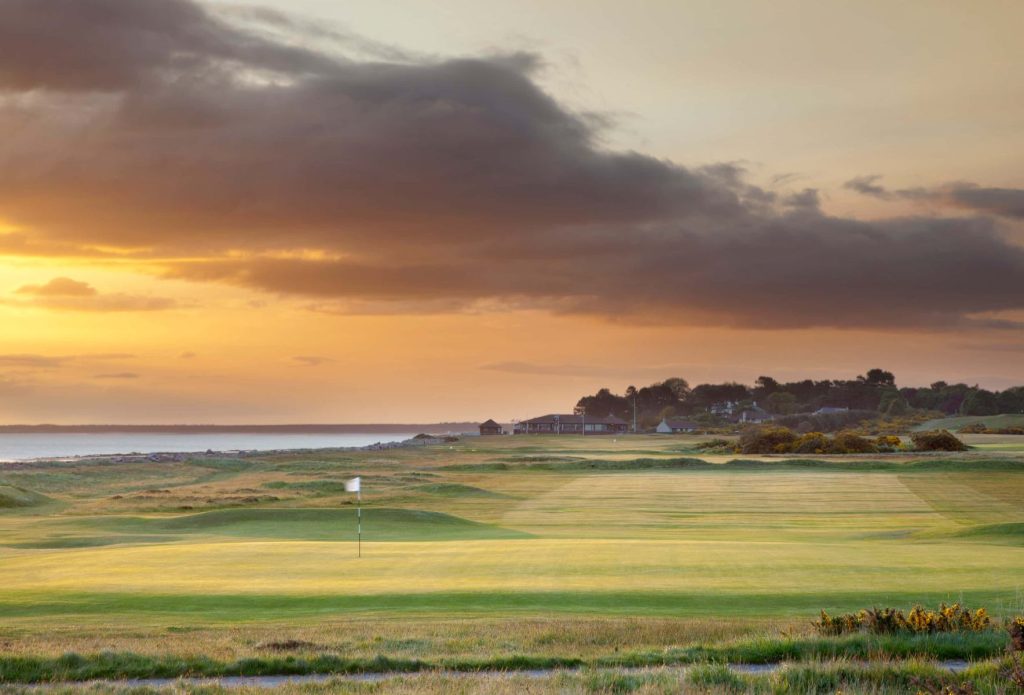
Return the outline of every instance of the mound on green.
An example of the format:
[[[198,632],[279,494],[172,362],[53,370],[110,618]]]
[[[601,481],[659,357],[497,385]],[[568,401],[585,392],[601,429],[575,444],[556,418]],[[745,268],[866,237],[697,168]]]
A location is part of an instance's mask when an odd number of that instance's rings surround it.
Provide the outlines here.
[[[433,483],[418,486],[414,488],[416,492],[445,497],[480,497],[507,498],[508,495],[483,489],[478,487],[455,483]]]
[[[1008,522],[1010,523],[988,524],[979,525],[953,532],[945,535],[946,538],[962,539],[996,544],[1011,545],[1024,545],[1024,522]]]
[[[179,516],[156,518],[134,517],[110,517],[93,521],[107,530],[121,533],[196,534],[250,538],[325,541],[353,540],[357,521],[355,509],[287,508],[252,508],[248,509],[226,509]],[[371,507],[362,511],[363,540],[388,541],[471,540],[527,538],[529,534],[438,512],[420,510]]]
[[[0,485],[0,509],[26,508],[40,506],[52,501],[49,497],[33,491],[18,487],[6,485]]]

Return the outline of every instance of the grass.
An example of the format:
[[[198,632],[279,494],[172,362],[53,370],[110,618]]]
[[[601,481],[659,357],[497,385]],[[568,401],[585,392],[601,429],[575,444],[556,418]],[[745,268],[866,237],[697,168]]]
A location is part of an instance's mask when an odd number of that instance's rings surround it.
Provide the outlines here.
[[[1024,414],[1001,414],[986,416],[954,416],[931,420],[918,425],[914,429],[920,431],[939,429],[946,429],[954,432],[966,426],[978,423],[982,423],[994,429],[1010,427],[1024,427]]]
[[[905,639],[822,641],[807,632],[817,611],[962,600],[1002,616],[1024,611],[1021,579],[1024,568],[1024,454],[1008,452],[792,459],[691,454],[701,437],[625,437],[621,438],[523,437],[467,439],[452,445],[382,452],[305,453],[208,462],[23,464],[0,468],[0,493],[29,505],[3,507],[0,528],[0,654],[53,673],[63,652],[79,654],[83,670],[103,653],[143,656],[150,665],[212,662],[210,669],[295,658],[350,669],[381,655],[402,662],[435,665],[569,663],[598,668],[726,660],[765,661],[954,655],[985,659],[1002,649],[1001,636],[908,643]],[[355,507],[341,482],[360,474],[364,484],[364,557],[355,557]],[[256,644],[293,639],[321,645],[308,653],[266,654]]]
[[[10,485],[0,485],[0,510],[7,509],[25,508],[41,506],[52,501],[44,495],[22,488]]]
[[[992,659],[1003,653],[1008,642],[1004,633],[991,632],[960,635],[883,637],[859,635],[836,638],[789,639],[778,642],[767,639],[740,641],[718,646],[706,645],[657,651],[635,652],[587,659],[579,656],[543,654],[492,655],[484,658],[456,658],[422,659],[378,654],[372,657],[354,658],[332,653],[309,651],[286,655],[264,653],[231,661],[223,661],[200,655],[178,656],[106,651],[90,654],[67,652],[57,656],[0,656],[0,682],[32,683],[53,680],[61,681],[112,680],[190,677],[210,677],[306,674],[402,673],[436,670],[463,672],[492,671],[521,671],[578,668],[636,668],[714,663],[773,664],[785,661],[860,660],[882,653],[893,659]]]

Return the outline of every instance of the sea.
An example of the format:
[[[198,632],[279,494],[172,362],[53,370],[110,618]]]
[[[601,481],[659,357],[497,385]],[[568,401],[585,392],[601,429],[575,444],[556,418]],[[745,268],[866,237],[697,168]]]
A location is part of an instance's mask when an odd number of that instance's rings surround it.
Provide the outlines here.
[[[222,451],[257,451],[351,447],[363,447],[375,444],[405,441],[423,429],[409,431],[363,432],[356,431],[336,432],[128,432],[109,431],[93,432],[0,432],[0,460],[6,462],[45,458],[68,458],[77,456]]]

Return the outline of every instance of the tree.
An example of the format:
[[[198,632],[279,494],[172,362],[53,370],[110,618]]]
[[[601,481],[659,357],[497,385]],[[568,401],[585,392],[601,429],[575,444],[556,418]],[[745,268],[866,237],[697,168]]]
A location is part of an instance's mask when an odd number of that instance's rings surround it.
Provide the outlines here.
[[[1017,386],[1005,390],[999,393],[997,397],[999,409],[1000,413],[1024,413],[1024,386]]]
[[[728,401],[740,402],[750,398],[750,392],[746,386],[736,383],[725,383],[721,384],[702,384],[693,389],[688,400],[692,400],[698,407],[706,408],[716,403]]]
[[[893,373],[877,368],[867,370],[867,375],[858,378],[866,383],[877,386],[895,386],[895,378]]]
[[[755,395],[759,398],[766,398],[772,394],[780,390],[781,387],[778,381],[771,377],[767,376],[759,376],[755,382]]]
[[[582,397],[577,403],[575,411],[593,417],[604,417],[610,415],[614,415],[623,419],[631,418],[631,402],[625,398],[611,393],[608,388],[602,388],[595,395]]]
[[[769,395],[764,401],[765,409],[769,412],[775,414],[785,415],[797,412],[798,408],[796,397],[790,393],[782,391],[778,391]]]
[[[668,388],[679,401],[683,401],[690,392],[690,386],[686,380],[678,377],[672,377],[664,381],[662,385]]]
[[[963,415],[994,415],[999,413],[999,403],[995,393],[985,390],[975,388],[967,394],[960,405],[959,412]]]

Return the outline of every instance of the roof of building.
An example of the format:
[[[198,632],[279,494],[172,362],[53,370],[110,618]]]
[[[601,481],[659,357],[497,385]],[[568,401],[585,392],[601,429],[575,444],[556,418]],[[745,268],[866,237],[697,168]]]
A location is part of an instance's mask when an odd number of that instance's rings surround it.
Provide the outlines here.
[[[573,414],[550,414],[522,421],[522,423],[535,424],[546,424],[558,422],[562,424],[579,424],[583,422],[590,424],[610,424],[627,425],[626,421],[613,415],[603,417],[591,416],[589,415],[585,417]]]
[[[488,420],[480,424],[479,427],[483,428],[484,427],[500,427],[500,425],[492,419],[488,419]]]
[[[699,423],[684,418],[676,417],[672,417],[668,418],[664,418],[663,421],[668,427],[675,429],[699,429],[700,427]]]

